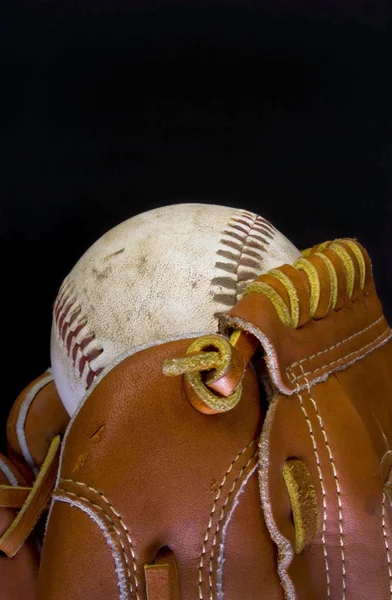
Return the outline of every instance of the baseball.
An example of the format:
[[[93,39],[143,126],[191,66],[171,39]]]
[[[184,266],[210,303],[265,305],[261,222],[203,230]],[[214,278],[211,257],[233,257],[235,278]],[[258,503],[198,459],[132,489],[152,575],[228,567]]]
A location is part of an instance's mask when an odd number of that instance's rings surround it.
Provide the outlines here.
[[[194,337],[217,332],[217,318],[236,303],[247,284],[260,274],[284,263],[293,263],[301,254],[273,225],[260,216],[245,210],[216,205],[192,203],[166,206],[147,211],[123,222],[106,233],[86,251],[63,282],[55,301],[51,339],[51,366],[56,385],[65,407],[71,416],[86,392],[111,364],[123,354],[157,343],[184,337]]]

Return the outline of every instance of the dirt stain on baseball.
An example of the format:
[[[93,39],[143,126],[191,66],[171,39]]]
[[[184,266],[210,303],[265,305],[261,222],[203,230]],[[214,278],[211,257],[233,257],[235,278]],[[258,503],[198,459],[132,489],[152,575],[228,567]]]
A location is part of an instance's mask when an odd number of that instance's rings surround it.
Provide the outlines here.
[[[136,260],[136,267],[140,275],[143,275],[148,272],[147,271],[146,264],[147,266],[147,258],[143,255]]]
[[[92,272],[97,281],[100,281],[105,279],[112,273],[112,269],[110,265],[103,270],[104,271],[99,271],[95,268],[92,269]]]
[[[108,260],[116,256],[121,254],[125,251],[125,247],[122,248],[108,255],[104,258],[104,260]]]

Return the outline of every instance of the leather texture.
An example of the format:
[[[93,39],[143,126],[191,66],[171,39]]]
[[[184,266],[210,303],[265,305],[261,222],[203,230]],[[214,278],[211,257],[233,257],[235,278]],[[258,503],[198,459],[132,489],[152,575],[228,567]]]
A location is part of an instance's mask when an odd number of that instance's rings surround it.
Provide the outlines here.
[[[262,294],[251,294],[241,300],[223,319],[222,329],[239,328],[252,333],[262,342],[265,353],[265,371],[270,383],[270,402],[260,441],[260,493],[267,525],[278,550],[280,579],[288,599],[330,598],[387,600],[392,594],[391,547],[392,522],[391,501],[388,484],[392,454],[392,354],[391,331],[385,320],[372,277],[368,274],[362,291],[354,289],[351,300],[345,296],[346,284],[343,265],[330,249],[325,251],[335,262],[337,274],[341,281],[337,307],[320,320],[310,319],[299,329],[284,327],[270,300]],[[312,543],[299,555],[295,555],[295,531],[292,520],[292,511],[281,473],[286,459],[300,458],[309,469],[317,492],[318,510],[318,534]],[[328,289],[328,278],[320,269],[321,288]]]
[[[290,263],[301,255],[295,246],[268,221],[262,217],[246,210],[211,204],[191,203],[159,207],[126,220],[107,232],[86,251],[65,279],[60,289],[55,303],[51,342],[51,363],[59,393],[68,412],[72,415],[79,401],[90,387],[118,357],[147,344],[215,332],[219,316],[236,303],[247,283],[262,273],[285,262]]]
[[[7,447],[8,456],[17,467],[29,484],[33,483],[46,456],[52,440],[56,435],[64,433],[70,419],[60,399],[51,372],[46,372],[37,378],[20,393],[11,410],[7,422]]]
[[[15,524],[21,508],[25,508],[27,516],[17,527],[13,535],[11,549],[8,539],[0,550],[0,600],[34,600],[38,598],[37,583],[40,558],[40,548],[43,540],[45,519],[40,518],[42,511],[47,511],[48,506],[47,497],[53,486],[48,487],[47,478],[43,477],[44,485],[39,487],[36,494],[32,494],[32,487],[48,453],[53,438],[58,434],[64,432],[69,421],[69,417],[60,400],[51,373],[47,372],[36,379],[21,392],[14,404],[7,422],[8,457],[0,455],[0,486],[11,486],[0,490],[0,538]],[[3,553],[6,549],[13,553],[14,544],[18,549],[15,555],[10,558]],[[20,541],[24,542],[20,548]]]
[[[0,552],[0,600],[37,600],[37,583],[39,563],[39,552],[34,540],[30,539],[24,544],[15,557],[11,559]],[[4,456],[0,454],[0,485],[10,485],[14,487],[18,485],[26,485],[26,482],[13,464]],[[5,532],[15,518],[17,511],[13,509],[0,506],[0,536]]]
[[[258,277],[238,303],[220,319],[220,332],[235,346],[235,365],[219,378],[219,391],[243,384],[240,402],[230,410],[207,415],[190,398],[185,375],[167,376],[163,365],[187,356],[191,338],[156,344],[123,357],[92,385],[69,422],[48,374],[37,380],[18,398],[8,426],[10,455],[21,467],[20,471],[7,458],[0,459],[0,476],[7,485],[0,496],[9,505],[0,507],[3,531],[12,523],[25,493],[22,488],[37,484],[36,470],[44,471],[55,436],[64,434],[56,481],[51,480],[51,500],[37,581],[38,558],[30,537],[13,559],[0,556],[1,593],[5,600],[36,598],[40,600],[263,600],[390,600],[392,596],[392,473],[392,333],[385,320],[372,277],[370,261],[364,249],[353,240],[325,243],[304,253],[304,259]],[[52,418],[38,418],[43,406],[47,406]],[[24,462],[29,482],[20,474]],[[29,433],[20,434],[20,423]]]
[[[242,599],[245,581],[250,597],[257,597],[261,585],[272,600],[284,598],[277,576],[275,552],[265,525],[259,500],[256,469],[259,437],[263,418],[260,405],[259,388],[254,371],[248,367],[243,383],[243,397],[237,407],[225,414],[205,415],[194,409],[185,395],[181,378],[165,377],[162,372],[163,360],[184,354],[190,340],[181,340],[146,349],[126,359],[108,373],[87,398],[72,422],[66,436],[58,481],[43,550],[39,584],[39,599],[60,600],[64,598],[147,598],[143,566],[152,564],[161,549],[168,546],[176,558],[181,598],[208,598],[219,593],[219,586],[228,589],[227,595],[234,600]]]

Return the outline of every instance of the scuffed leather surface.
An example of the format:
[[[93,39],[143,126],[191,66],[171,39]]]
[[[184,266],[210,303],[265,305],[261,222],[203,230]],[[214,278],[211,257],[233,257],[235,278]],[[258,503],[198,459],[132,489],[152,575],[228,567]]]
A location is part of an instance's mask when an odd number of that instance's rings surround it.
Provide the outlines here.
[[[371,277],[363,290],[356,287],[351,300],[341,293],[335,309],[321,319],[307,319],[295,330],[281,324],[270,301],[261,294],[251,294],[239,302],[225,318],[226,328],[239,327],[255,335],[263,343],[264,355],[254,362],[269,396],[267,415],[263,415],[260,389],[252,366],[245,371],[243,399],[231,412],[213,415],[200,414],[188,401],[181,377],[165,377],[161,371],[165,359],[184,355],[190,341],[186,339],[154,346],[126,357],[100,380],[80,405],[65,434],[62,459],[47,528],[39,577],[39,600],[62,600],[66,598],[147,600],[143,569],[169,548],[176,562],[181,599],[264,599],[387,600],[392,594],[392,511],[391,506],[392,424],[392,354],[391,331],[385,320]],[[281,471],[288,458],[299,458],[309,470],[317,496],[318,524],[316,536],[300,554],[295,554],[295,530],[290,502]]]
[[[266,523],[279,552],[279,573],[288,598],[302,600],[308,599],[383,600],[390,598],[392,587],[391,553],[392,543],[392,523],[391,500],[386,485],[390,471],[392,451],[392,354],[391,331],[382,313],[382,309],[372,279],[362,292],[357,289],[353,301],[343,297],[337,310],[331,310],[322,320],[311,320],[298,329],[290,329],[281,323],[270,301],[262,294],[252,294],[243,299],[230,311],[225,324],[251,331],[264,343],[266,374],[269,378],[270,402],[261,437],[260,452],[260,489]],[[312,476],[316,490],[318,506],[318,532],[313,542],[299,555],[294,555],[295,535],[289,499],[281,474],[285,460],[294,457],[304,461]]]
[[[121,362],[97,385],[78,412],[66,436],[59,478],[45,540],[39,582],[39,600],[61,600],[69,597],[70,590],[78,596],[106,600],[117,598],[145,598],[143,566],[152,562],[160,547],[169,546],[176,558],[182,599],[217,597],[217,561],[224,559],[222,577],[224,597],[239,600],[244,597],[244,589],[249,589],[250,598],[264,596],[276,600],[283,598],[276,570],[276,553],[265,526],[258,494],[256,463],[262,419],[257,381],[251,368],[246,371],[243,397],[239,405],[228,413],[209,416],[201,414],[192,407],[183,391],[181,377],[165,377],[162,373],[163,360],[185,353],[189,340],[181,340],[145,350]],[[125,586],[117,586],[112,551],[96,523],[82,510],[91,510],[105,522],[111,532],[124,568]]]
[[[269,300],[260,294],[251,294],[241,299],[221,320],[221,329],[226,330],[229,326],[249,329],[258,337],[264,348],[269,369],[269,375],[275,387],[286,394],[291,394],[297,389],[297,383],[292,383],[293,375],[298,377],[304,373],[310,383],[327,378],[328,374],[341,368],[345,368],[391,337],[391,331],[383,314],[383,309],[376,292],[374,281],[370,280],[365,292],[358,293],[356,301],[346,300],[340,310],[330,310],[323,319],[307,321],[302,327],[296,328],[284,327]],[[299,386],[304,387],[305,383],[301,381]],[[326,287],[327,282],[323,282],[322,287]]]

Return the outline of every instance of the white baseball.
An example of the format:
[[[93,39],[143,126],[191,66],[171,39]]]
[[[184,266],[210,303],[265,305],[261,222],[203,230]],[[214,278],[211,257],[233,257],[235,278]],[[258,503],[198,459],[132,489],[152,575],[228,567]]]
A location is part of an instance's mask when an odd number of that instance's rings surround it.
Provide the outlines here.
[[[215,205],[194,203],[165,206],[137,215],[111,229],[87,250],[63,282],[55,302],[51,341],[51,364],[55,382],[65,407],[71,415],[85,393],[105,368],[126,351],[157,342],[175,338],[199,336],[217,331],[217,318],[236,303],[247,284],[260,274],[283,263],[294,263],[300,252],[264,218],[245,210]]]

